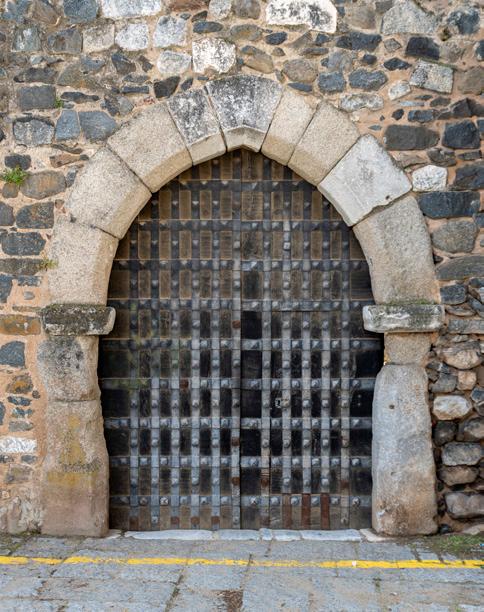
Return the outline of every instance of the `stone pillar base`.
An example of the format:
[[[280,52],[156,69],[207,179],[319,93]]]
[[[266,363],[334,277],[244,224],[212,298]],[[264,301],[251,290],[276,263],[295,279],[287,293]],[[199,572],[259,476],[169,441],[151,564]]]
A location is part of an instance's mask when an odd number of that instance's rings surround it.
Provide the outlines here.
[[[386,365],[377,376],[373,405],[372,473],[373,477],[372,506],[372,525],[376,532],[393,536],[406,536],[430,534],[437,532],[436,516],[437,512],[435,464],[432,450],[430,413],[427,398],[427,377],[423,367],[416,365]]]
[[[97,537],[105,535],[108,530],[108,509],[109,489],[108,458],[103,433],[103,426],[100,401],[94,400],[79,402],[51,402],[47,409],[47,459],[44,465],[42,487],[42,498],[44,514],[42,533],[49,535],[76,536],[90,536]]]

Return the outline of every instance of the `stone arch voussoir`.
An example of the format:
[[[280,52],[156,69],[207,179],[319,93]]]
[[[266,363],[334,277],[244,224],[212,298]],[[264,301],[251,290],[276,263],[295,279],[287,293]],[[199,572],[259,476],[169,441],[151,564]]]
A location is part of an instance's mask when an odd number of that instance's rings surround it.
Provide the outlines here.
[[[68,214],[57,222],[51,248],[53,264],[48,274],[52,306],[44,314],[45,330],[54,337],[54,350],[69,352],[74,346],[81,358],[97,361],[97,343],[77,341],[83,336],[107,333],[113,324],[98,323],[111,317],[105,306],[110,272],[117,245],[151,195],[187,168],[242,146],[257,152],[288,166],[319,189],[354,230],[368,260],[376,306],[365,310],[364,317],[368,329],[386,334],[389,362],[380,373],[374,400],[375,422],[379,424],[374,436],[374,461],[373,525],[379,531],[395,534],[429,533],[435,530],[435,469],[433,463],[423,361],[430,342],[429,333],[440,327],[443,315],[427,229],[406,175],[372,135],[361,135],[346,114],[325,102],[303,97],[266,77],[240,75],[209,82],[201,89],[180,94],[146,108],[120,128],[90,160],[74,184],[66,206]],[[55,386],[55,371],[44,347],[38,354],[51,402],[48,437],[49,454],[44,472],[44,491],[49,492],[49,483],[56,482],[55,504],[46,494],[44,533],[103,533],[107,525],[107,458],[102,434],[100,402],[96,388],[87,395],[66,390],[71,372],[62,378],[64,387]],[[63,401],[71,417],[68,423],[82,422],[83,404],[90,419],[83,430],[90,441],[87,447],[76,445],[83,476],[67,477],[70,467],[55,440],[63,437],[55,418]],[[413,410],[417,410],[419,427],[411,433],[421,458],[419,464],[401,452],[405,445],[405,422]],[[61,517],[76,513],[73,503],[79,503],[81,485],[90,491],[79,526]],[[389,422],[385,415],[397,402],[398,408]],[[418,490],[419,504],[413,504],[411,490]],[[77,378],[68,388],[84,388]],[[387,432],[382,424],[391,423]]]

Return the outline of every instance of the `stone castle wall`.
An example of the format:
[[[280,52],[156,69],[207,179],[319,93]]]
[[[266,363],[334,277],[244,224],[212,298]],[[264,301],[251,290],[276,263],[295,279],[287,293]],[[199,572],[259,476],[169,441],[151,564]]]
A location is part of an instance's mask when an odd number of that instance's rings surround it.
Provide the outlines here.
[[[6,0],[0,14],[0,134],[3,181],[0,185],[0,306],[0,530],[17,531],[37,529],[42,522],[38,486],[45,446],[44,413],[46,398],[37,370],[37,348],[44,337],[38,312],[48,301],[45,273],[56,264],[48,249],[55,221],[65,213],[64,205],[77,173],[109,136],[140,109],[173,94],[201,87],[206,81],[237,73],[265,75],[310,98],[326,100],[347,113],[362,134],[373,134],[407,172],[429,227],[447,320],[442,332],[434,337],[427,367],[438,477],[440,523],[443,529],[458,529],[484,515],[481,461],[484,432],[484,370],[481,345],[484,328],[484,256],[480,233],[484,220],[479,196],[484,183],[481,144],[484,131],[484,39],[478,1],[344,0],[210,0]]]

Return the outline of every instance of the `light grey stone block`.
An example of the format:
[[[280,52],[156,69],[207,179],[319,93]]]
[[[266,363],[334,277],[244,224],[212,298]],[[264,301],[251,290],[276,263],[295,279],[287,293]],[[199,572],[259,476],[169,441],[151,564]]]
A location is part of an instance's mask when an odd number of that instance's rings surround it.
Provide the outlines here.
[[[100,394],[97,378],[98,346],[98,337],[93,337],[82,336],[77,338],[71,337],[51,337],[40,344],[38,352],[38,362],[39,370],[50,400],[71,401],[91,400],[99,398]]]
[[[394,332],[406,333],[419,332],[426,332],[437,331],[443,324],[445,313],[443,306],[438,305],[416,304],[404,304],[400,305],[387,305],[365,306],[363,309],[363,316],[364,326],[367,330],[379,333]]]
[[[228,73],[236,62],[236,49],[235,45],[220,38],[201,38],[203,39],[193,41],[192,48],[194,71],[202,74],[209,70],[211,70],[218,74]]]
[[[357,142],[335,166],[319,185],[318,189],[331,201],[348,225],[354,225],[371,213],[374,208],[386,205],[408,192],[411,188],[411,184],[403,171],[398,168],[394,161],[373,136],[367,135],[360,138]]]
[[[147,23],[129,23],[117,33],[115,39],[116,44],[123,49],[130,51],[142,50],[148,48],[148,35],[149,33]]]
[[[453,86],[453,71],[450,67],[425,61],[425,60],[418,61],[410,78],[410,84],[422,88],[442,93],[451,93]]]
[[[463,418],[469,414],[472,410],[472,406],[468,399],[463,396],[453,395],[437,395],[434,399],[432,411],[437,418],[441,420],[450,420]]]
[[[301,96],[289,90],[285,90],[275,113],[268,132],[262,146],[262,153],[268,157],[283,165],[287,165],[298,143],[305,131],[314,113],[314,109],[312,105]]]
[[[442,463],[447,466],[470,465],[470,466],[478,464],[483,456],[483,452],[480,443],[460,442],[452,442],[444,445],[442,452]]]
[[[114,43],[114,24],[110,23],[89,28],[83,31],[83,51],[86,53],[96,53],[110,48]]]
[[[138,17],[156,14],[157,12],[161,11],[162,5],[162,0],[100,0],[103,15],[107,18],[116,19],[122,19],[132,17]]]
[[[430,414],[427,397],[428,379],[424,368],[416,365],[385,365],[377,377],[373,405],[372,473],[373,479],[372,502],[372,525],[377,532],[397,536],[405,536],[434,533],[437,528],[435,520],[437,512],[435,489],[436,474],[432,448]]]
[[[205,90],[200,89],[174,96],[168,100],[168,107],[175,122],[186,143],[194,164],[197,164],[223,154],[227,150],[222,136],[217,118],[210,104]]]
[[[333,167],[358,140],[359,133],[355,125],[340,111],[327,102],[321,102],[302,137],[297,144],[288,166],[314,185],[318,185]]]
[[[156,63],[158,69],[162,76],[166,76],[182,74],[182,73],[190,69],[192,59],[189,54],[171,51],[164,51],[159,57]]]
[[[122,238],[141,208],[148,200],[151,194],[147,188],[135,174],[109,149],[103,147],[94,155],[78,177],[67,202],[67,208],[75,218],[87,224],[101,229],[118,238]],[[90,303],[90,300],[83,298],[75,300],[64,300],[68,302]]]
[[[416,200],[412,197],[407,197],[392,205],[376,212],[355,226],[354,231],[364,252],[369,265],[372,282],[373,295],[376,303],[396,303],[424,301],[430,303],[438,303],[440,299],[440,290],[436,279],[429,236],[425,222]]]
[[[108,145],[149,188],[153,192],[158,191],[162,186],[192,165],[192,160],[181,135],[176,126],[165,104],[161,103],[146,109],[118,130],[108,141]]]
[[[211,82],[206,86],[220,123],[229,151],[242,147],[259,152],[282,94],[282,87],[274,81],[264,78],[253,76],[239,75]]]
[[[470,494],[459,492],[453,492],[445,495],[445,500],[449,513],[453,518],[462,519],[468,519],[484,516],[484,494]]]
[[[57,220],[49,255],[52,265],[47,274],[51,301],[55,303],[86,304],[96,304],[105,305],[111,268],[118,244],[118,239],[96,228],[83,225],[77,222],[72,222],[67,218],[62,217]]]
[[[187,29],[187,20],[178,17],[168,16],[164,16],[159,19],[153,35],[153,46],[165,48],[172,46],[184,45],[186,41]]]
[[[384,35],[413,33],[414,34],[432,34],[436,29],[438,25],[438,20],[436,16],[425,11],[412,0],[398,0],[394,4],[384,15],[381,30]]]
[[[331,33],[336,31],[338,14],[335,5],[329,0],[270,0],[266,9],[266,20],[268,24],[275,25],[307,25],[311,29]]]

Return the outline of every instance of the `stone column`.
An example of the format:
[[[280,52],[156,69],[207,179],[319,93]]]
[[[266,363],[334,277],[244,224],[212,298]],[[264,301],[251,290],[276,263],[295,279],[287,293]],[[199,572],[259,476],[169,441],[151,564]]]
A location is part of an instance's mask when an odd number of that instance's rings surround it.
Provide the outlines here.
[[[402,306],[372,306],[364,309],[365,327],[370,330],[385,333],[385,358],[386,364],[377,376],[373,404],[372,475],[373,479],[372,502],[372,526],[379,533],[395,536],[405,536],[436,533],[437,528],[436,471],[432,447],[430,410],[428,400],[428,380],[424,366],[430,349],[431,332],[441,327],[444,313],[442,306],[413,304]]]
[[[52,305],[43,310],[42,316],[44,328],[49,337],[39,346],[38,359],[39,367],[49,398],[46,414],[46,457],[43,465],[41,486],[43,513],[42,533],[52,535],[76,535],[103,536],[108,530],[109,462],[103,431],[103,423],[97,375],[98,349],[98,335],[109,333],[114,323],[114,310],[103,306],[79,305]]]

